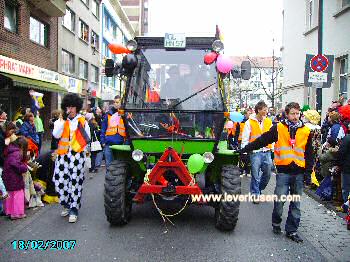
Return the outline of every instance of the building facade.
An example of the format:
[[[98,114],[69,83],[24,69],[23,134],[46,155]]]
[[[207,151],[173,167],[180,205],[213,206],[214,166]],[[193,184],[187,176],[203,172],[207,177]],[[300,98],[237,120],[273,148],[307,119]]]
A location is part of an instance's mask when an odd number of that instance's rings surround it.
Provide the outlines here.
[[[315,88],[304,86],[304,75],[306,54],[317,54],[318,50],[318,16],[319,0],[298,0],[292,1],[284,0],[283,23],[283,45],[281,49],[284,68],[284,81],[283,85],[285,92],[283,96],[283,104],[293,101],[298,102],[302,105],[309,104],[312,108],[316,108],[317,101]],[[322,98],[322,115],[324,116],[331,101],[343,95],[347,100],[349,97],[349,66],[350,44],[350,36],[349,32],[350,24],[350,0],[334,0],[332,1],[324,1],[323,12],[323,54],[335,56],[332,85],[331,88],[324,88]]]
[[[251,65],[251,77],[249,80],[235,79],[231,82],[232,98],[231,108],[234,109],[237,107],[243,108],[250,107],[254,108],[257,103],[263,99],[269,107],[273,107],[277,110],[282,107],[282,100],[281,102],[283,91],[282,87],[283,75],[283,69],[280,58],[276,57],[260,57],[236,56],[231,58],[235,66],[240,66],[243,61],[250,61]]]
[[[120,4],[117,0],[103,0],[101,6],[102,10],[101,27],[101,54],[100,59],[102,67],[101,70],[101,97],[103,101],[112,101],[115,95],[122,95],[125,87],[125,83],[116,77],[107,77],[104,75],[104,71],[103,67],[107,58],[111,58],[115,61],[121,62],[123,56],[112,54],[108,47],[108,43],[117,43],[121,44],[126,45],[127,41],[134,37],[135,33],[126,14]]]
[[[64,16],[58,19],[58,72],[61,73],[60,80],[60,84],[72,92],[80,94],[84,99],[84,106],[86,106],[97,98],[101,98],[101,92],[99,79],[100,63],[100,56],[101,18],[101,5],[99,0],[76,0],[67,2],[66,11]]]
[[[0,103],[2,107],[8,114],[8,118],[12,119],[20,108],[30,107],[31,101],[29,90],[33,89],[44,94],[43,101],[45,106],[41,111],[41,116],[44,120],[45,126],[48,126],[51,111],[57,108],[57,94],[65,92],[59,85],[57,69],[57,18],[52,15],[60,15],[64,13],[65,5],[65,1],[49,1],[49,8],[34,6],[31,1],[23,0],[14,1],[0,0]],[[56,8],[60,6],[63,8]]]
[[[142,36],[148,33],[148,0],[121,0],[119,1],[125,12],[135,32],[136,37],[137,36]]]

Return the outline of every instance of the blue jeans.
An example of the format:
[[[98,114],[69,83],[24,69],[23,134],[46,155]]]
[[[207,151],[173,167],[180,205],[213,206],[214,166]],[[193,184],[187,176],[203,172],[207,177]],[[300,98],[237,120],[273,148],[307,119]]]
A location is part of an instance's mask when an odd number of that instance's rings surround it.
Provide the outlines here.
[[[288,193],[291,195],[302,195],[303,187],[303,182],[304,174],[299,174],[295,175],[282,173],[278,173],[276,176],[276,187],[274,193],[279,199],[281,195],[288,195]],[[300,209],[300,201],[291,201],[289,206],[289,210],[287,220],[285,225],[285,229],[286,233],[292,233],[296,232],[299,226],[301,214]],[[274,203],[274,207],[272,215],[272,226],[280,226],[282,221],[283,207],[285,202],[275,201]]]
[[[251,165],[251,178],[250,191],[252,195],[260,195],[261,191],[265,189],[270,179],[271,175],[271,167],[272,165],[271,152],[269,151],[265,152],[259,152],[251,153],[250,157]],[[261,170],[262,172],[259,171]]]
[[[103,149],[104,154],[106,163],[106,167],[109,167],[113,160],[113,152],[111,148],[110,149],[109,145],[105,145]]]
[[[342,191],[342,195],[344,203],[347,202],[349,196],[350,190],[350,174],[342,173],[341,174]]]
[[[101,166],[104,153],[104,151],[99,151],[96,156],[95,165],[96,168],[99,168]]]

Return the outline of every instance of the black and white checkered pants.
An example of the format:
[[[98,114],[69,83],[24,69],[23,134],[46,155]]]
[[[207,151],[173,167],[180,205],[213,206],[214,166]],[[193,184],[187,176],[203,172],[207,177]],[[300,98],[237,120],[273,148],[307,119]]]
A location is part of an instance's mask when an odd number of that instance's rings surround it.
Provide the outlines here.
[[[83,185],[85,169],[85,152],[76,153],[78,152],[69,151],[66,155],[58,155],[58,156],[55,162],[55,168],[53,177],[53,181],[55,185],[55,191],[59,194],[60,204],[65,206],[71,209],[74,208],[78,210],[81,206],[81,200]]]

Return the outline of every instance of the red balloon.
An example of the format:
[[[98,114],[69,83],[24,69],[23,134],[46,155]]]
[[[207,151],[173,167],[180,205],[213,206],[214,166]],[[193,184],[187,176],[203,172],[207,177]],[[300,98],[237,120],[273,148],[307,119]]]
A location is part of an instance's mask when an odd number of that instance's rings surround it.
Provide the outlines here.
[[[207,54],[204,56],[204,62],[206,65],[210,65],[211,64],[217,59],[218,55],[216,52],[212,52]]]
[[[110,43],[109,42],[108,47],[113,54],[129,54],[132,52],[129,50],[124,46],[118,43]]]

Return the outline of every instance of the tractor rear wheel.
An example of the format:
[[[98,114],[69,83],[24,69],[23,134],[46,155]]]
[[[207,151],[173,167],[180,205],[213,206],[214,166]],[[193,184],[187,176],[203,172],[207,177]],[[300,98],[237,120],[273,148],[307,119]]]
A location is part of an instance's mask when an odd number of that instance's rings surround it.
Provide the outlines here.
[[[221,173],[221,192],[222,198],[218,206],[215,210],[215,225],[219,230],[226,231],[232,231],[235,227],[237,223],[238,219],[240,202],[232,200],[233,201],[224,201],[224,197],[225,193],[228,195],[235,195],[239,196],[241,193],[241,180],[240,175],[241,173],[239,167],[232,165],[223,165]]]
[[[130,193],[128,189],[128,183],[129,175],[128,177],[129,166],[127,162],[118,160],[114,160],[108,168],[108,171],[105,178],[104,191],[104,201],[105,213],[107,217],[107,221],[112,225],[123,225],[127,224],[130,220],[131,216],[132,203],[132,199]]]

